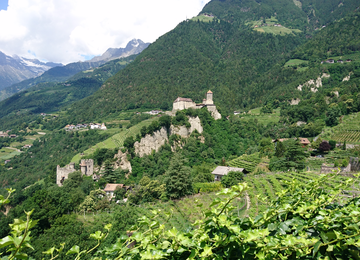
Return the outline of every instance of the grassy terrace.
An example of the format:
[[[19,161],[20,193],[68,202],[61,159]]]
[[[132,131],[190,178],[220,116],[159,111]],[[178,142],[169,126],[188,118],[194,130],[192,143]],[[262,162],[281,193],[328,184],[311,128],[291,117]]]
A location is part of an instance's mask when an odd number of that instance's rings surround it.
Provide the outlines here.
[[[106,130],[108,134],[108,131],[113,131],[114,135],[107,139],[93,146],[85,151],[84,152],[84,156],[90,155],[94,153],[97,149],[105,148],[110,149],[119,148],[123,146],[123,143],[126,138],[132,136],[136,137],[135,136],[140,133],[140,131],[143,126],[147,126],[150,125],[153,120],[157,120],[157,118],[156,117],[140,122],[141,123],[135,125],[128,129],[121,129],[119,133],[119,129],[112,129]],[[82,155],[79,153],[72,158],[71,162],[77,162],[81,159]]]
[[[242,121],[247,121],[251,119],[256,119],[259,120],[257,121],[266,125],[270,123],[278,123],[278,122],[280,118],[280,108],[275,109],[272,114],[261,114],[260,112],[261,108],[258,108],[250,110],[248,114],[241,114],[239,115]]]

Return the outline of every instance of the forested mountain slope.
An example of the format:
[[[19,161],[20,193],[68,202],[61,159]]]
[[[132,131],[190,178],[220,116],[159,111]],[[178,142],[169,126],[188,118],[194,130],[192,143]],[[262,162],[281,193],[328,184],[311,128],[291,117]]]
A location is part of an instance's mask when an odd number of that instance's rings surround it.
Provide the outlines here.
[[[59,109],[71,104],[76,101],[84,98],[92,94],[99,89],[103,82],[120,70],[124,68],[133,61],[136,55],[133,55],[128,57],[110,61],[96,69],[89,70],[80,72],[73,76],[67,81],[63,83],[41,83],[26,90],[15,94],[9,98],[0,102],[0,125],[8,130],[20,122],[26,122],[40,113],[47,113],[56,111]]]
[[[290,59],[293,51],[299,46],[306,41],[307,35],[303,33],[283,35],[274,35],[255,32],[253,28],[245,23],[250,19],[258,19],[258,11],[254,11],[256,16],[250,17],[248,12],[241,12],[242,5],[251,1],[212,1],[204,8],[203,12],[214,13],[215,17],[210,23],[195,21],[185,21],[181,23],[172,31],[161,37],[147,49],[127,68],[108,80],[99,91],[92,96],[74,105],[70,116],[80,119],[100,118],[108,114],[130,107],[159,107],[164,103],[171,107],[172,102],[179,96],[192,98],[195,102],[200,102],[209,88],[213,91],[215,103],[222,109],[229,111],[242,108],[246,108],[252,105],[261,105],[271,89],[276,86],[279,75],[273,73],[287,74],[292,72],[282,70],[283,64]],[[283,5],[271,1],[261,2],[261,6],[269,6],[274,3],[271,10],[265,15],[274,15],[273,10],[281,21],[281,14],[289,18],[289,23],[296,19],[285,15],[293,9],[295,13],[304,14],[302,10],[291,1],[284,1]],[[344,8],[338,17],[344,17],[346,10],[355,11],[356,1],[350,1],[339,6]],[[320,5],[322,11],[327,10],[330,14],[335,3],[322,6],[319,1],[313,1],[306,4]],[[232,16],[233,21],[227,16],[240,6],[239,16]],[[327,27],[317,33],[322,34]]]
[[[310,33],[316,29],[344,16],[348,13],[354,11],[359,5],[358,1],[348,0],[279,0],[275,1],[271,0],[259,0],[255,1],[251,0],[215,0],[208,3],[204,8],[201,13],[205,13],[212,14],[221,19],[223,19],[232,23],[243,23],[255,20],[261,20],[275,15],[282,25],[300,29],[305,32]]]

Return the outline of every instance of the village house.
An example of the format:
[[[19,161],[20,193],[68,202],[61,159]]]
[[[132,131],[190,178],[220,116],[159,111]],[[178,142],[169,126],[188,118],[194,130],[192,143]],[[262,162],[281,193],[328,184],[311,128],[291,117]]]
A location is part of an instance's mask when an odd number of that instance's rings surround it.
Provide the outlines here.
[[[337,60],[337,63],[343,63],[343,60],[339,59],[341,60]]]
[[[4,164],[6,164],[10,162],[12,161],[10,160],[6,160],[5,159]]]
[[[351,59],[347,59],[346,62],[352,62],[352,60]]]
[[[336,61],[333,59],[329,59],[324,62],[331,64],[332,64]]]
[[[129,188],[128,186],[124,186],[123,184],[112,184],[108,183],[105,187],[104,190],[106,193],[106,194],[109,199],[110,200],[115,197],[114,194],[115,190],[118,188],[122,188],[126,190],[130,189]]]
[[[24,145],[23,148],[31,148],[33,146],[29,144],[26,145]]]
[[[8,136],[11,138],[16,138],[18,136],[16,134],[12,134]]]
[[[224,166],[218,166],[212,173],[213,176],[214,174],[214,180],[217,181],[221,181],[222,177],[226,175],[230,172],[232,171],[239,172],[244,172],[244,168],[240,168]]]
[[[8,133],[5,132],[1,132],[0,130],[0,137],[4,138],[9,137]]]
[[[310,141],[306,138],[300,138],[302,137],[298,138],[299,141],[302,146],[302,147],[306,147],[306,146],[310,145]]]
[[[107,126],[106,128],[105,123],[102,123],[100,127],[101,130],[107,130]]]

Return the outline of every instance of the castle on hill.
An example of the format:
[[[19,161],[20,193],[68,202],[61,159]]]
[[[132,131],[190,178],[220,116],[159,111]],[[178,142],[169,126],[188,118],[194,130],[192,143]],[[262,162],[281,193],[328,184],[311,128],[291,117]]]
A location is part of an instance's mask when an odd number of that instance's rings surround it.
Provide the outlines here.
[[[178,97],[173,103],[173,112],[175,112],[181,110],[192,108],[193,109],[200,109],[204,107],[206,107],[211,114],[215,120],[220,119],[221,119],[221,115],[218,111],[213,101],[213,93],[210,89],[206,94],[206,97],[201,104],[197,104],[190,99],[191,98],[186,98]]]

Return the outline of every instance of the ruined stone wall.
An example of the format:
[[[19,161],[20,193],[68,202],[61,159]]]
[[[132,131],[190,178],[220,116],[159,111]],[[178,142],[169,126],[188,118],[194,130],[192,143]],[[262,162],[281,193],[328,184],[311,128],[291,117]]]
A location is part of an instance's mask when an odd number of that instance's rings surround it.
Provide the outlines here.
[[[76,171],[75,167],[75,163],[71,163],[62,168],[58,165],[57,168],[57,176],[56,183],[58,186],[62,186],[65,179],[68,179],[68,175],[71,173]]]
[[[360,170],[360,165],[359,158],[357,157],[350,157],[350,161],[349,164],[351,164],[351,171],[354,172],[359,172]]]
[[[324,165],[321,166],[321,170],[320,173],[323,174],[333,173],[337,173],[339,169],[340,168],[340,172],[342,173],[346,173],[351,171],[351,164],[349,163],[347,167],[335,167],[331,167]]]

